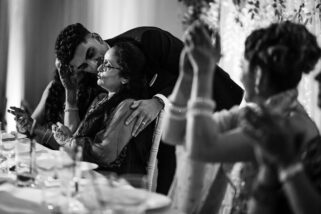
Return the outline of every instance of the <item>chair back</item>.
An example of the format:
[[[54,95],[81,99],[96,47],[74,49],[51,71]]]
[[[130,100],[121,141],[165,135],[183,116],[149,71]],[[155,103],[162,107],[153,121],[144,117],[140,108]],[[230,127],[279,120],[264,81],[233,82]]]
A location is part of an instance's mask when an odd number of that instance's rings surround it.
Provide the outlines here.
[[[157,190],[156,189],[157,177],[156,168],[157,170],[157,156],[159,148],[159,146],[161,138],[162,130],[162,126],[164,114],[164,110],[161,110],[156,120],[155,127],[152,139],[152,143],[150,155],[147,167],[148,183],[148,190],[153,191]]]

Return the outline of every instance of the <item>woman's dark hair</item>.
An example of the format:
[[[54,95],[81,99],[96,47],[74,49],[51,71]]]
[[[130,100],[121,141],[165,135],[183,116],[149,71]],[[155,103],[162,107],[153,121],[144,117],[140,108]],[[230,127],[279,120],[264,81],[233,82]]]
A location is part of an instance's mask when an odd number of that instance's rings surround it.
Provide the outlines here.
[[[317,44],[316,37],[305,28],[305,26],[287,21],[281,23],[273,24],[266,28],[256,30],[246,39],[245,46],[245,57],[249,62],[251,72],[258,67],[262,69],[262,72],[268,72],[270,82],[274,85],[271,85],[276,92],[280,92],[297,86],[302,77],[302,73],[309,73],[314,67],[321,55],[321,50]]]
[[[117,63],[121,66],[120,76],[121,76],[129,80],[125,86],[128,91],[133,96],[131,97],[136,99],[143,98],[147,96],[146,92],[147,86],[146,79],[144,73],[146,59],[144,54],[140,48],[139,43],[133,40],[125,40],[123,41],[119,41],[115,43],[111,48],[115,48],[115,52],[118,59]]]
[[[65,90],[63,86],[59,77],[58,69],[55,69],[54,79],[50,88],[48,96],[45,105],[45,124],[50,128],[53,123],[59,122],[63,122],[63,114],[65,99]],[[103,92],[103,89],[97,85],[97,79],[96,75],[90,73],[84,72],[84,76],[82,78],[79,83],[79,87],[77,95],[77,104],[79,108],[79,115],[81,120],[83,118],[89,106],[93,100],[99,93]]]

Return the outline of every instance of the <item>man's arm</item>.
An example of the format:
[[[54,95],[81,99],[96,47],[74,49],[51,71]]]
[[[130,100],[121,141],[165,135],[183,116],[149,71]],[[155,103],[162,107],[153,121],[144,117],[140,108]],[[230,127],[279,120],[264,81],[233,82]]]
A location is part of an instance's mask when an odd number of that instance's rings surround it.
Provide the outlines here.
[[[147,60],[147,68],[145,73],[149,84],[149,94],[152,98],[150,99],[137,101],[132,106],[133,112],[127,120],[125,124],[129,124],[136,118],[137,118],[132,132],[133,136],[137,136],[145,127],[157,117],[161,109],[163,109],[167,102],[166,98],[172,91],[178,75],[178,66],[180,53],[183,47],[183,45],[181,41],[169,33],[157,28],[139,28],[139,30],[145,32],[139,32],[140,36],[139,40]]]

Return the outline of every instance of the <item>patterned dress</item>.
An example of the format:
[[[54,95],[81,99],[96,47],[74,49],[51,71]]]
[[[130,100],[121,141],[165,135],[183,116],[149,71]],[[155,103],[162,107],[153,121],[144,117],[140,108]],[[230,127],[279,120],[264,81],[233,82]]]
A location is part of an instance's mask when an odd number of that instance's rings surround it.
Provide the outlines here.
[[[152,123],[147,127],[136,137],[131,137],[132,126],[125,126],[125,120],[132,111],[129,107],[134,100],[130,98],[130,94],[125,91],[119,93],[108,99],[107,98],[106,94],[100,94],[93,102],[79,126],[74,135],[77,143],[83,146],[83,159],[86,161],[97,163],[101,172],[112,171],[119,174],[130,173],[141,173],[145,174],[151,146],[154,123]],[[110,154],[116,154],[117,157],[113,160],[107,155]]]
[[[250,198],[252,185],[255,179],[255,177],[258,171],[258,167],[252,163],[243,163],[238,166],[238,173],[237,177],[240,178],[233,184],[235,191],[235,196],[232,201],[231,214],[247,214],[247,202]],[[301,151],[301,160],[303,163],[305,172],[308,177],[320,194],[321,194],[321,136],[317,136],[312,140],[305,144]],[[287,199],[286,199],[284,194],[281,190],[276,196],[278,199],[277,205],[278,209],[278,213],[287,214],[287,213],[291,214],[293,213],[290,209]]]

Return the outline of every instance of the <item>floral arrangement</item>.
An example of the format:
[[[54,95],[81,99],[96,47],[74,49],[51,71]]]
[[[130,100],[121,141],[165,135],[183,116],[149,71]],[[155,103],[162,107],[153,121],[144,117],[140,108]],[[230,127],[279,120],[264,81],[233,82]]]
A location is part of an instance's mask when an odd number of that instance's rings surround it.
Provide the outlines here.
[[[187,10],[183,18],[183,25],[187,26],[191,25],[194,21],[198,20],[206,24],[210,30],[215,31],[219,29],[220,9],[220,0],[178,0],[181,2],[187,7]]]
[[[267,25],[271,23],[289,20],[300,23],[305,24],[311,23],[315,15],[317,15],[321,21],[321,0],[310,0],[314,6],[308,7],[304,0],[299,3],[294,4],[293,0],[289,0],[291,4],[297,5],[289,10],[287,0],[232,0],[233,4],[235,7],[235,22],[239,24],[240,27],[251,30],[254,28]],[[200,20],[208,25],[212,29],[219,29],[220,9],[222,0],[178,0],[188,7],[183,19],[183,25],[188,26],[196,20]]]
[[[299,1],[301,2],[290,0],[289,2],[285,0],[233,0],[236,10],[235,21],[242,27],[249,27],[246,25],[252,24],[259,21],[261,26],[267,23],[271,23],[283,21],[288,20],[306,25],[312,23],[314,15],[318,15],[318,16],[321,21],[321,0],[310,0],[309,5],[303,0]],[[290,4],[292,5],[290,8]]]

